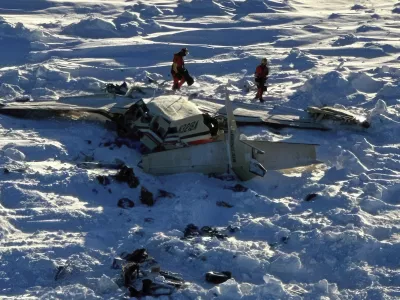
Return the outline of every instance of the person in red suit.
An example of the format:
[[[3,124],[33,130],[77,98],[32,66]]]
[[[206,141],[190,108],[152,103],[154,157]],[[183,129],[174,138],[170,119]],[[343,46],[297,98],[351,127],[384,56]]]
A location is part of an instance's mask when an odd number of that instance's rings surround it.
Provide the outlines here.
[[[258,90],[257,94],[255,98],[256,99],[260,100],[260,102],[264,102],[262,95],[264,94],[262,93],[268,89],[265,85],[265,84],[268,78],[269,72],[268,62],[266,58],[261,59],[261,64],[257,66],[255,73],[255,81],[257,85]]]
[[[182,48],[179,52],[174,54],[173,63],[171,68],[171,72],[173,79],[173,90],[179,90],[182,85],[186,82],[185,76],[185,72],[187,72],[184,66],[184,58],[189,52],[187,48]]]

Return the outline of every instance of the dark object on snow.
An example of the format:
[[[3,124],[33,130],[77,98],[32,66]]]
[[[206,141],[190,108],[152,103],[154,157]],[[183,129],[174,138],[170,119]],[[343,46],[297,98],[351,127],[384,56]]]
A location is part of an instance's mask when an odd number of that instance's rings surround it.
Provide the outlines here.
[[[184,77],[188,86],[190,86],[194,83],[194,79],[191,76],[187,70],[186,68],[183,73],[183,77]]]
[[[178,282],[174,285],[177,287],[180,287],[182,282],[184,282],[183,278],[179,275],[181,274],[171,272],[169,271],[161,271],[159,272],[164,278],[172,280]]]
[[[188,224],[184,231],[184,238],[189,238],[197,236],[201,236],[216,237],[219,239],[223,239],[227,237],[227,235],[221,233],[215,228],[214,228],[207,226],[203,226],[199,231],[199,228],[193,224]]]
[[[152,291],[151,287],[152,285],[152,281],[149,279],[146,279],[142,280],[142,291],[144,295],[152,295]]]
[[[125,287],[129,287],[132,281],[136,279],[139,275],[139,265],[136,263],[134,261],[123,266],[122,270],[123,274],[124,284]]]
[[[97,179],[100,184],[105,186],[109,184],[110,184],[110,179],[106,176],[99,175],[95,177],[97,178]]]
[[[11,172],[6,168],[4,168],[3,172],[4,174],[8,174]]]
[[[216,202],[217,206],[229,208],[231,208],[234,206],[224,201],[218,201]]]
[[[136,290],[134,287],[130,286],[128,288],[129,292],[129,296],[132,297],[139,298],[139,299],[144,296],[145,296],[143,292],[141,291]]]
[[[287,244],[290,238],[291,237],[285,237],[285,236],[281,238],[281,242],[285,244]]]
[[[66,274],[71,272],[72,270],[70,265],[70,261],[67,261],[65,265],[57,267],[57,271],[54,279],[57,281],[58,280],[63,278]]]
[[[163,296],[167,296],[172,294],[174,290],[173,286],[164,285],[162,284],[158,284],[149,279],[143,279],[142,282],[142,294],[146,296],[156,296],[154,297]]]
[[[121,85],[117,85],[110,83],[106,85],[105,91],[108,93],[121,95],[125,95],[126,94],[128,90],[128,87],[125,81]]]
[[[145,248],[135,250],[132,254],[125,255],[121,254],[121,258],[114,259],[118,268],[120,263],[126,263],[122,267],[122,277],[120,286],[122,286],[122,281],[124,286],[128,288],[130,297],[138,297],[151,296],[155,297],[163,295],[171,295],[177,288],[181,288],[183,286],[184,282],[183,278],[179,274],[167,271],[161,271],[159,266],[153,258],[150,258]],[[166,278],[159,284],[156,279],[160,275]],[[142,286],[140,290],[137,289],[140,285]]]
[[[222,283],[232,278],[231,272],[227,271],[220,272],[216,272],[210,271],[212,272],[207,272],[205,277],[207,282],[218,284]]]
[[[229,225],[227,228],[227,229],[230,233],[234,233],[240,231],[240,227],[236,226]]]
[[[111,267],[113,269],[121,269],[123,265],[124,261],[123,259],[119,258],[114,258],[113,263]]]
[[[365,116],[360,115],[351,112],[347,109],[342,109],[334,107],[329,106],[321,107],[317,107],[311,106],[307,108],[307,112],[318,122],[324,119],[329,119],[339,121],[343,123],[359,125],[364,128],[369,128],[371,124],[370,123]]]
[[[134,207],[134,202],[131,200],[127,198],[120,198],[122,199],[118,200],[118,207],[124,208],[125,209],[129,208]]]
[[[147,249],[142,248],[136,250],[130,254],[128,254],[124,257],[123,258],[129,262],[142,263],[148,258],[148,254],[146,250]]]
[[[309,194],[305,197],[304,201],[311,201],[317,197],[318,196],[320,195],[316,193],[312,193],[310,194]]]
[[[237,179],[234,175],[226,174],[221,174],[223,175],[212,173],[207,176],[210,178],[214,178],[225,181],[233,181]]]
[[[141,190],[140,201],[144,204],[149,206],[153,206],[154,204],[153,194],[146,189],[147,188],[142,187]]]
[[[159,189],[158,191],[158,195],[157,198],[171,198],[175,197],[175,194],[168,192],[164,190]]]
[[[200,235],[200,232],[198,227],[193,224],[188,224],[184,231],[184,236],[185,238],[190,237],[196,236]]]
[[[105,142],[102,146],[107,147],[111,147],[115,146],[119,148],[120,148],[123,146],[125,146],[132,149],[138,149],[139,147],[138,142],[128,138],[118,137],[114,139],[115,140]]]
[[[54,279],[57,281],[61,277],[65,270],[65,267],[63,266],[58,266],[57,269],[57,271]]]
[[[236,186],[230,187],[225,187],[225,189],[229,189],[235,192],[245,192],[249,189],[248,188],[243,186],[244,185],[238,184],[234,185]]]
[[[26,102],[30,102],[30,100],[31,100],[29,96],[25,96],[18,98],[14,99],[15,102],[25,103]]]
[[[227,237],[227,235],[221,233],[215,228],[214,228],[207,226],[203,226],[200,231],[201,231],[201,235],[205,236],[216,237],[219,239],[223,239]]]
[[[128,183],[129,187],[134,188],[136,188],[139,184],[139,180],[135,175],[133,171],[133,168],[128,168],[128,167],[124,165],[115,176],[115,179],[119,182],[124,182]]]

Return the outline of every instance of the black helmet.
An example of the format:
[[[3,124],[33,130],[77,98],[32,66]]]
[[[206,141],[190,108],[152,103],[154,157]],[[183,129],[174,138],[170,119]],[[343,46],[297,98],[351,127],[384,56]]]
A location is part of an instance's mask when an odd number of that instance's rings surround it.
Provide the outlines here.
[[[186,48],[182,48],[180,52],[185,55],[187,55],[189,52],[188,48],[184,47]]]

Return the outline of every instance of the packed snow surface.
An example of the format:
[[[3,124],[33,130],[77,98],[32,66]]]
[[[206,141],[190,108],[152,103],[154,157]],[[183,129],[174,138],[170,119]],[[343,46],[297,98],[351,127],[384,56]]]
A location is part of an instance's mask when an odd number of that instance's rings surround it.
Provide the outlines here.
[[[188,46],[187,67],[196,80],[194,86],[181,88],[182,97],[194,93],[206,100],[223,99],[226,83],[233,100],[252,105],[254,96],[253,73],[262,56],[269,59],[271,71],[266,102],[258,105],[267,110],[273,107],[303,110],[310,105],[332,105],[366,115],[373,126],[365,130],[340,126],[328,132],[287,129],[277,131],[262,127],[242,127],[241,132],[251,139],[317,143],[320,165],[281,172],[268,171],[267,176],[242,183],[248,190],[237,193],[231,189],[238,181],[225,181],[200,174],[185,174],[157,177],[143,173],[137,165],[141,158],[138,143],[115,143],[116,134],[94,121],[63,119],[21,119],[0,115],[0,299],[119,299],[128,293],[118,282],[122,270],[111,269],[113,258],[143,247],[166,270],[180,273],[188,285],[174,292],[171,299],[400,299],[400,2],[392,0],[361,1],[267,0],[178,0],[121,1],[1,0],[0,5],[0,97],[5,104],[15,99],[56,100],[59,96],[97,93],[108,82],[144,82],[147,74],[160,81],[169,80],[172,54]],[[116,170],[101,168],[82,168],[79,162],[124,163],[133,168],[141,184],[135,189],[113,180],[107,185],[100,184],[98,176],[114,175]],[[182,240],[184,228],[190,224],[218,227],[228,238],[202,237]],[[231,271],[233,278],[219,285],[207,283],[204,276],[207,271]],[[147,206],[139,201],[142,186],[157,198],[153,207]],[[121,208],[116,205],[120,198],[132,199],[134,207]],[[163,197],[159,189],[172,193],[173,197]],[[224,201],[234,207],[217,206],[218,201]],[[309,194],[315,194],[310,201],[304,201]],[[55,276],[61,266],[63,275]]]

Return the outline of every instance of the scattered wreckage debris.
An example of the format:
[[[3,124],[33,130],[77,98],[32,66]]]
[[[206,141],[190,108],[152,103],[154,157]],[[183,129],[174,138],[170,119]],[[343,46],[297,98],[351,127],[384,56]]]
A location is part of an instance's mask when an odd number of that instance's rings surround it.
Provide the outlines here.
[[[237,180],[236,176],[235,176],[231,174],[222,174],[210,173],[209,175],[208,173],[208,178],[215,178],[224,181],[235,181]]]
[[[130,168],[124,165],[118,172],[115,176],[115,179],[119,182],[126,182],[130,188],[136,188],[139,184],[140,183],[138,177],[136,177],[134,173],[133,168]]]
[[[100,184],[105,186],[110,184],[111,182],[111,178],[115,179],[118,182],[123,183],[123,182],[127,183],[130,188],[137,188],[140,183],[138,177],[135,176],[133,169],[121,164],[117,165],[112,164],[110,165],[114,168],[118,167],[119,171],[114,175],[107,175],[109,176],[101,175],[97,175],[96,178]],[[106,166],[111,167],[106,164],[100,164],[90,165],[91,167],[98,166],[96,167]],[[83,166],[87,166],[87,163],[80,163],[80,165],[83,164]]]
[[[96,178],[100,184],[105,186],[110,184],[111,182],[108,176],[101,175],[97,175],[99,176],[96,176]]]
[[[134,207],[135,205],[133,201],[128,198],[122,198],[118,200],[117,206],[125,209]]]
[[[311,193],[309,194],[305,197],[304,201],[311,201],[315,200],[316,197],[320,196],[319,194],[315,193]]]
[[[207,282],[215,284],[220,284],[232,278],[232,276],[231,272],[227,271],[218,272],[212,271],[206,273],[205,278]]]
[[[147,249],[141,248],[133,251],[132,253],[127,253],[129,254],[123,253],[121,254],[122,258],[129,262],[139,263],[143,263],[145,261],[149,258],[149,256],[146,250]]]
[[[321,107],[317,107],[311,106],[307,108],[307,112],[318,122],[324,119],[329,119],[342,122],[343,123],[353,125],[358,125],[364,128],[370,128],[370,123],[366,117],[355,114],[347,110],[333,107],[329,106]]]
[[[217,200],[216,205],[222,207],[231,208],[234,206],[224,201],[218,201]]]
[[[153,206],[155,202],[154,197],[153,199],[153,194],[146,189],[146,188],[142,186],[141,189],[140,199],[141,203],[142,203],[148,206]]]
[[[117,131],[125,137],[138,140],[146,150],[139,165],[145,172],[155,175],[163,175],[179,173],[196,172],[207,174],[224,174],[232,172],[241,180],[249,180],[257,176],[264,176],[267,170],[285,169],[319,163],[316,159],[316,145],[278,142],[243,140],[236,124],[252,124],[260,120],[265,123],[265,111],[244,109],[237,102],[230,101],[227,91],[225,100],[220,109],[215,110],[208,101],[210,112],[200,110],[205,107],[194,100],[189,101],[178,95],[166,95],[154,97],[145,103],[142,97],[154,93],[154,88],[132,86],[124,93],[127,86],[109,86],[104,94],[60,98],[59,101],[12,103],[0,107],[0,113],[16,116],[24,116],[30,113],[43,113],[47,116],[74,114],[98,114],[116,125]],[[269,123],[277,123],[281,126],[293,126],[299,128],[314,126],[312,120],[306,121],[284,115],[282,116],[269,116]],[[131,187],[135,187],[138,183],[132,178],[127,181]]]
[[[249,189],[248,188],[243,186],[244,185],[238,184],[236,184],[236,185],[232,187],[227,187],[229,186],[224,187],[224,189],[229,189],[235,192],[245,192]]]
[[[161,198],[172,198],[176,197],[176,195],[172,193],[168,192],[164,190],[159,189],[158,191],[158,195],[156,199]]]
[[[56,273],[54,279],[55,281],[59,280],[63,278],[68,274],[72,272],[72,266],[69,260],[64,264],[66,265],[57,266]]]
[[[183,239],[189,239],[195,237],[201,236],[206,237],[215,237],[219,239],[225,239],[228,235],[221,233],[218,229],[207,226],[203,226],[200,230],[198,227],[193,224],[188,224],[184,231],[184,235]]]
[[[275,249],[283,244],[287,244],[289,242],[290,238],[289,236],[285,236],[281,237],[281,238],[279,242],[269,243],[269,246],[273,249]]]
[[[170,295],[177,289],[185,287],[185,282],[180,274],[164,270],[161,270],[161,268],[155,260],[149,256],[146,249],[138,249],[129,254],[122,253],[120,257],[114,259],[112,268],[117,269],[121,269],[121,285],[127,288],[129,292],[129,296],[138,298],[146,296],[153,296]]]

